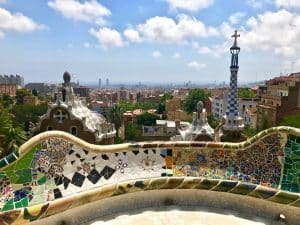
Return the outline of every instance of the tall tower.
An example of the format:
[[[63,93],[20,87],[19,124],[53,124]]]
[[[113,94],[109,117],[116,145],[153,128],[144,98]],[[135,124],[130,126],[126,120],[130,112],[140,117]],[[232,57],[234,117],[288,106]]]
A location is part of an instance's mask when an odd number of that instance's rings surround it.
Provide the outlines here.
[[[230,89],[228,98],[228,102],[226,114],[223,118],[225,123],[224,124],[222,128],[223,128],[224,135],[223,137],[224,141],[241,141],[242,137],[241,136],[241,131],[243,130],[244,126],[243,122],[243,118],[239,116],[237,97],[237,77],[239,68],[238,61],[238,56],[240,51],[240,47],[238,47],[237,42],[237,38],[241,36],[237,33],[236,29],[235,32],[232,36],[234,38],[234,42],[232,47],[230,48],[231,56],[231,63],[230,70],[231,74],[230,81]]]

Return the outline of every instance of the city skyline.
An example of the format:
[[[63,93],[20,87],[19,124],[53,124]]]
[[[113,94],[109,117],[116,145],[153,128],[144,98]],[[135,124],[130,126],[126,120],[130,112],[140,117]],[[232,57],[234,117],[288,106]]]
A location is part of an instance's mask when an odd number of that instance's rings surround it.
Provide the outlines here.
[[[230,54],[229,49],[232,44],[232,34],[236,28],[241,35],[239,42],[241,48],[239,82],[243,83],[266,80],[277,75],[300,71],[300,63],[298,51],[300,47],[297,41],[300,37],[300,2],[289,0],[265,0],[261,1],[253,0],[242,1],[234,0],[227,1],[213,0],[143,0],[138,2],[131,0],[125,2],[120,0],[89,0],[85,1],[73,0],[52,0],[42,1],[30,0],[23,2],[12,0],[0,0],[0,41],[1,55],[0,74],[19,74],[25,78],[25,82],[60,82],[61,76],[66,70],[75,76],[73,81],[83,83],[98,83],[99,77],[104,82],[107,77],[111,82],[136,83],[140,81],[144,83],[178,83],[189,81],[201,83],[228,82],[230,75],[229,67],[230,63]]]

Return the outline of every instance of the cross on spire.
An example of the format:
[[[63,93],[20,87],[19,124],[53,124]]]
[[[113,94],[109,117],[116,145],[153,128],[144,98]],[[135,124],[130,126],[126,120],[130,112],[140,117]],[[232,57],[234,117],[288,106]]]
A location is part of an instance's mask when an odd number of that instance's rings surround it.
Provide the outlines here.
[[[234,34],[232,36],[234,39],[234,45],[232,46],[237,46],[237,38],[240,37],[240,34],[237,33],[237,30],[235,30]]]

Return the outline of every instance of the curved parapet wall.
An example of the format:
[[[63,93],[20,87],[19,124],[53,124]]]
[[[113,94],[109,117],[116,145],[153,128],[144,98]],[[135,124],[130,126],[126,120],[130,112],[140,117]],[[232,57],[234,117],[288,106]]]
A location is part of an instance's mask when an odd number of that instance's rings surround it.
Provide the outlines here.
[[[181,188],[186,189],[201,189],[231,193],[250,196],[284,204],[300,207],[300,129],[288,127],[276,127],[261,132],[246,142],[238,143],[192,142],[154,142],[134,143],[106,146],[100,146],[89,144],[67,133],[56,131],[45,132],[34,137],[24,144],[10,155],[0,161],[0,211],[0,223],[23,223],[45,217],[93,201],[120,194],[145,190]]]

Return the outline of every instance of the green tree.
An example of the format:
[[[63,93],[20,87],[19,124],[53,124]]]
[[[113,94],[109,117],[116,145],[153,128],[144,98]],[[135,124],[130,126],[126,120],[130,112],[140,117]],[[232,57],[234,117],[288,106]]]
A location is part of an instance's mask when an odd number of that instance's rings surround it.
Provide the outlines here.
[[[142,127],[136,123],[131,123],[126,127],[125,132],[125,138],[126,140],[135,141],[139,140],[142,136]]]
[[[4,107],[5,109],[6,107],[6,109],[11,107],[14,103],[14,98],[7,94],[3,94],[1,98],[0,97],[0,101]]]
[[[32,95],[31,92],[24,88],[20,89],[17,89],[16,94],[16,103],[19,104],[24,104],[24,96],[30,96]]]
[[[165,103],[159,103],[157,109],[157,113],[159,114],[163,114],[165,112],[166,108],[166,107]]]
[[[131,103],[122,101],[121,103],[120,101],[118,105],[125,111],[132,111],[136,109],[148,110],[151,109],[157,109],[158,105],[158,103],[148,102],[143,102]]]
[[[204,104],[206,100],[206,99],[211,95],[204,90],[202,89],[191,89],[189,93],[184,102],[183,106],[185,111],[189,113],[195,112],[197,109],[197,103],[201,100]]]
[[[157,113],[160,114],[164,114],[166,109],[166,101],[173,98],[173,95],[169,92],[166,93],[162,96],[160,98],[160,102],[158,104],[156,110],[157,108]]]
[[[164,103],[168,100],[173,98],[173,95],[169,92],[167,92],[163,94],[164,95],[160,97],[160,102],[163,103]]]
[[[38,96],[38,93],[36,89],[33,89],[32,92],[33,97],[34,96]]]
[[[215,129],[215,128],[219,125],[220,121],[215,119],[212,114],[208,114],[207,118],[208,120],[209,125],[213,128]]]
[[[135,120],[138,125],[152,126],[156,125],[156,120],[159,120],[160,118],[159,116],[149,113],[144,113],[144,114],[137,116]]]
[[[250,90],[252,89],[246,88],[239,88],[238,91],[238,97],[241,98],[256,98],[256,94],[255,93]]]
[[[246,125],[243,131],[243,133],[246,137],[250,138],[254,136],[255,136],[256,132],[257,133],[255,129],[253,129],[248,125]]]
[[[0,156],[1,158],[11,153],[14,148],[16,148],[22,144],[26,139],[24,131],[19,127],[14,126],[12,121],[11,116],[6,110],[5,111],[1,105],[0,107]]]
[[[12,112],[14,115],[14,116],[13,120],[16,125],[19,125],[23,127],[25,131],[28,131],[30,122],[35,123],[36,123],[39,121],[39,117],[43,115],[47,112],[47,108],[48,108],[47,104],[43,104],[35,106],[33,105],[28,104],[25,104],[21,105],[15,105],[12,110]]]
[[[293,127],[300,128],[300,114],[295,114],[297,115],[292,115],[284,117],[282,123],[281,121],[280,125],[285,126],[289,126]]]
[[[110,109],[109,114],[109,120],[113,123],[115,124],[116,132],[117,132],[116,135],[117,139],[119,136],[119,130],[122,125],[122,118],[123,110],[119,105],[115,105]]]

